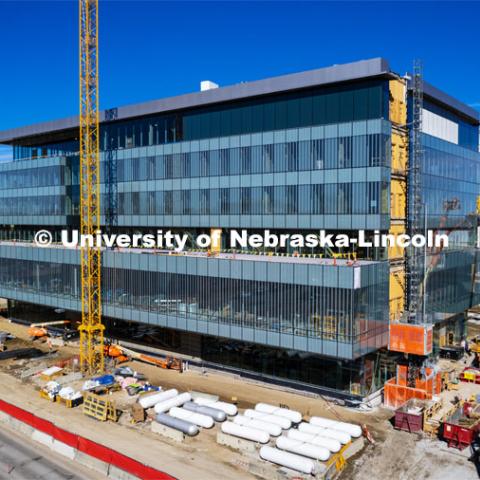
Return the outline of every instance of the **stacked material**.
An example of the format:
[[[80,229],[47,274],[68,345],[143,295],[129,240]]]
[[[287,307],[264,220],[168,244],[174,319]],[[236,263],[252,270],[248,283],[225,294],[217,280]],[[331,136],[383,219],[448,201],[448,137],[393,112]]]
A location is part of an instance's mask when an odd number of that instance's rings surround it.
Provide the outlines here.
[[[115,384],[115,379],[113,375],[106,374],[101,376],[90,379],[85,382],[82,388],[83,391],[91,391],[100,386],[107,387]]]
[[[61,367],[56,366],[52,366],[41,372],[40,375],[41,379],[45,380],[46,381],[53,380],[55,377],[60,375],[63,370]]]
[[[54,399],[59,392],[61,388],[60,384],[54,381],[49,381],[42,390],[47,394],[50,399]]]
[[[71,387],[66,386],[68,387],[64,387],[59,390],[58,395],[62,398],[66,400],[76,400],[82,397],[82,393],[78,391],[76,391]]]

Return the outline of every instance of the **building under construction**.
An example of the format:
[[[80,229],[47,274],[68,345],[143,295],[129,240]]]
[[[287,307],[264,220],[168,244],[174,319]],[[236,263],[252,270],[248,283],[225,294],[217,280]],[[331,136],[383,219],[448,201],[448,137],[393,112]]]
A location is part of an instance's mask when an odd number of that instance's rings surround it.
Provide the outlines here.
[[[212,82],[203,82],[200,92],[102,111],[100,122],[102,232],[137,234],[169,230],[195,237],[200,233],[221,232],[221,241],[207,254],[190,243],[184,253],[146,249],[106,249],[102,254],[102,309],[107,335],[186,355],[193,361],[307,389],[362,398],[376,391],[395,373],[391,360],[406,353],[424,360],[442,345],[458,343],[464,334],[465,311],[480,302],[477,284],[477,200],[480,180],[479,113],[424,81],[420,66],[404,77],[393,72],[385,59],[373,59],[220,88]],[[62,230],[80,229],[79,120],[73,117],[0,132],[0,143],[13,146],[13,161],[0,164],[0,296],[9,299],[9,315],[14,318],[79,319],[81,308],[81,273],[79,251],[56,245],[41,248],[33,242],[36,231],[48,229],[59,244]],[[346,233],[356,238],[358,230],[399,235],[432,231],[449,236],[448,247],[424,249],[381,248],[303,249],[293,247],[231,251],[227,241],[230,230],[243,228],[253,233],[268,229],[277,233]],[[425,346],[417,349],[411,333],[415,330]]]

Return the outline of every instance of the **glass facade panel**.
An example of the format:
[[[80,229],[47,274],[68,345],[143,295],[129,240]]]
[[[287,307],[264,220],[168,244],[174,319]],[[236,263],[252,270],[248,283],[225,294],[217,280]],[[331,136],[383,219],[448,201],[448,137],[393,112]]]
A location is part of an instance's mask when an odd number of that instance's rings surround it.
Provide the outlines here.
[[[388,266],[383,262],[362,267],[362,275],[369,279],[362,288],[324,287],[268,281],[243,280],[218,276],[207,276],[200,274],[185,274],[106,267],[102,268],[104,307],[117,307],[125,311],[123,315],[129,320],[132,310],[149,312],[157,315],[184,318],[195,321],[205,321],[251,329],[303,337],[349,345],[355,349],[343,351],[336,349],[328,355],[350,358],[354,351],[364,353],[383,346],[388,324]],[[21,292],[21,296],[31,293],[51,298],[44,303],[51,304],[53,298],[79,300],[79,265],[72,264],[2,258],[0,265],[0,292],[11,297],[13,292]],[[123,255],[111,252],[110,258]]]

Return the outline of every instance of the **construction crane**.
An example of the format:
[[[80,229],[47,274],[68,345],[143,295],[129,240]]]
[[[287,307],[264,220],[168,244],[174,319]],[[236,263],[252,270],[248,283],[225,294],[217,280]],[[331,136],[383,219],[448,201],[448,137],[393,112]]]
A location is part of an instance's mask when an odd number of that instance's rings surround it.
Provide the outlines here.
[[[100,177],[99,150],[99,106],[98,73],[98,0],[79,0],[79,43],[80,107],[79,121],[80,129],[79,141],[80,145],[80,230],[82,235],[95,235],[100,229]],[[89,246],[87,242],[81,249],[81,289],[82,321],[79,328],[80,338],[80,364],[82,372],[88,376],[104,371],[104,327],[101,316],[101,248]]]

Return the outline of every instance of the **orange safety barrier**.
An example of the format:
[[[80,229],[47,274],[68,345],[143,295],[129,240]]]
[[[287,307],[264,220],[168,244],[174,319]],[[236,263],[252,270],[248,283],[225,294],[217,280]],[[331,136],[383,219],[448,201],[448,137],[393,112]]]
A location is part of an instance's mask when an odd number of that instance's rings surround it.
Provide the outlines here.
[[[51,422],[46,420],[0,399],[0,410],[22,422],[80,451],[111,465],[113,465],[143,480],[177,480],[173,476],[143,464],[134,459],[79,435],[75,434],[56,426]]]
[[[384,405],[391,408],[398,408],[410,399],[431,399],[433,395],[441,393],[442,383],[441,373],[439,372],[433,375],[433,369],[429,368],[425,369],[426,379],[419,378],[415,380],[415,388],[407,386],[407,367],[403,365],[397,365],[397,378],[393,378],[387,381],[384,386]]]
[[[399,352],[424,356],[429,355],[433,349],[433,325],[420,325],[401,323],[391,323],[389,327],[389,350]]]
[[[384,384],[384,405],[394,409],[398,408],[411,399],[417,399],[421,400],[430,399],[433,397],[424,390],[408,387],[395,383],[395,379],[393,377]]]

